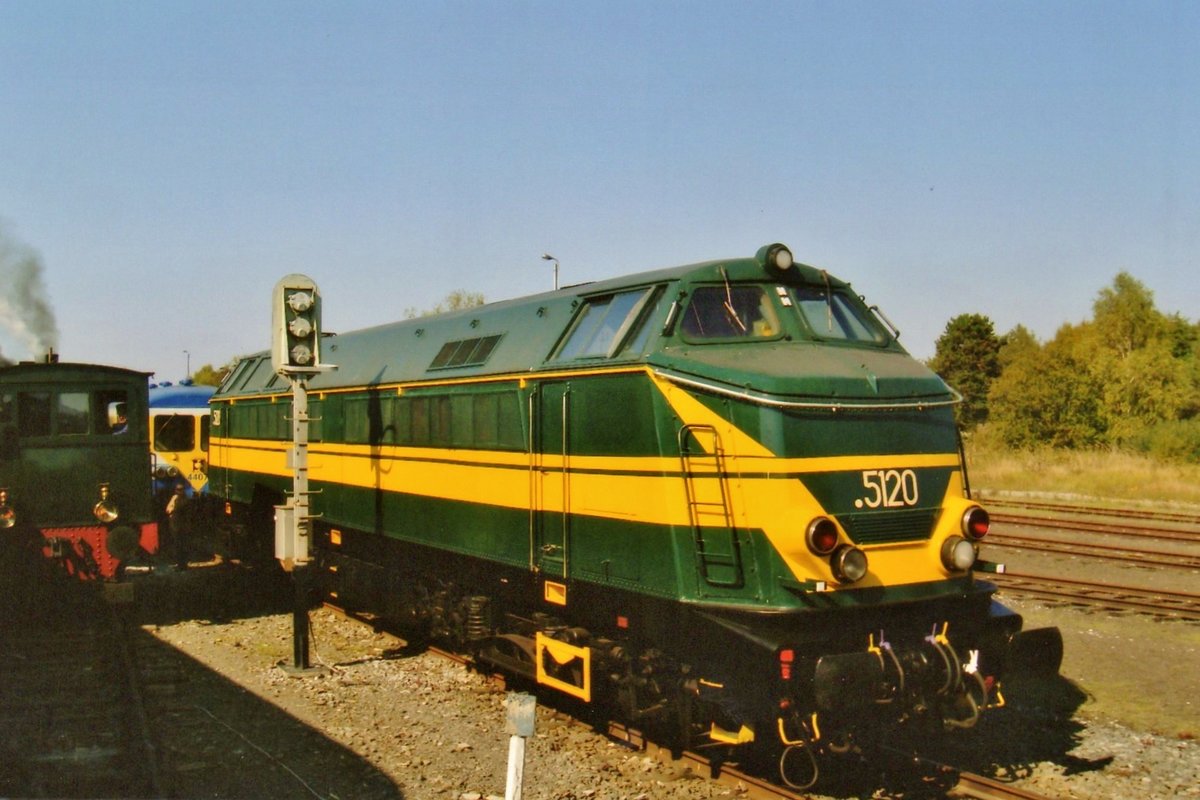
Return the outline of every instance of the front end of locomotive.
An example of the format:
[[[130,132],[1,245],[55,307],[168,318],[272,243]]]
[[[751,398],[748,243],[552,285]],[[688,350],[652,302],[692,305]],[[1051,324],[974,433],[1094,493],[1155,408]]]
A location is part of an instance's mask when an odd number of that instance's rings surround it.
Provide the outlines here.
[[[999,567],[979,560],[979,548],[991,524],[986,510],[971,498],[952,408],[959,396],[900,347],[888,322],[843,283],[823,271],[795,263],[782,245],[760,249],[754,264],[723,264],[682,291],[673,346],[657,373],[662,391],[687,429],[709,433],[680,437],[682,447],[721,453],[722,465],[708,480],[728,483],[708,496],[725,498],[731,525],[761,537],[769,555],[756,575],[729,589],[700,582],[696,598],[726,637],[728,631],[752,630],[755,634],[713,648],[740,654],[729,658],[697,696],[721,707],[721,693],[755,697],[757,705],[720,708],[729,727],[713,727],[713,740],[778,749],[783,781],[804,788],[816,779],[818,755],[840,753],[904,728],[966,728],[975,725],[984,709],[1005,703],[1000,681],[1022,652],[1041,652],[1043,671],[1056,672],[1062,646],[1057,630],[1022,632],[1022,618],[994,601],[995,587],[975,575]]]

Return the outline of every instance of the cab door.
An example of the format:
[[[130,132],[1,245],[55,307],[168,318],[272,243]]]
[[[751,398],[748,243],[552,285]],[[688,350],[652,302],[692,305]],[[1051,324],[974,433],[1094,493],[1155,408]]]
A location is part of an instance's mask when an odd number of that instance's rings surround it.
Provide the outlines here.
[[[533,405],[536,418],[533,425],[534,445],[531,455],[532,515],[531,566],[548,577],[566,578],[569,564],[570,488],[570,384],[564,381],[551,381],[538,385]]]

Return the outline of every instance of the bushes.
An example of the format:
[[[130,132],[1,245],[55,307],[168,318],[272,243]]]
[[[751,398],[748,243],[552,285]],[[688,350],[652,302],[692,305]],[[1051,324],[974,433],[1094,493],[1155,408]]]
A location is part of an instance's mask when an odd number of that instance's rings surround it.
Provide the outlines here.
[[[1177,420],[1160,423],[1142,430],[1128,441],[1128,446],[1134,451],[1143,453],[1154,458],[1172,462],[1200,464],[1200,417],[1187,420]]]

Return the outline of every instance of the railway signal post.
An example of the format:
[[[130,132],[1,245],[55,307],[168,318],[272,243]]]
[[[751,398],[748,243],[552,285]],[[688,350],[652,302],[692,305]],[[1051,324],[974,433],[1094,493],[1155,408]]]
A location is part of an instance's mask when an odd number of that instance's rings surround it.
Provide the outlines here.
[[[289,380],[292,390],[292,446],[287,460],[293,475],[293,488],[287,503],[276,507],[275,530],[276,555],[284,569],[293,575],[295,593],[293,616],[293,671],[302,671],[310,669],[308,614],[311,578],[311,557],[310,548],[312,515],[309,499],[311,493],[308,484],[308,413],[307,382],[312,376],[336,367],[320,363],[320,296],[316,284],[305,275],[291,274],[281,279],[274,288],[272,311],[272,365],[277,373]]]

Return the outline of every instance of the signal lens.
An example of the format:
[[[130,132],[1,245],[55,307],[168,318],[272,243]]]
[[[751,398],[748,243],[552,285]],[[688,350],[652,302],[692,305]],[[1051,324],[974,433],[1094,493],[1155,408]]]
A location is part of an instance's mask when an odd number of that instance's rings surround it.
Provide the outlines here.
[[[851,545],[841,545],[831,557],[831,566],[834,576],[839,582],[847,584],[856,582],[865,576],[868,566],[867,557],[864,551]]]
[[[288,305],[297,313],[303,313],[312,307],[313,303],[312,295],[303,291],[297,291],[290,295],[287,300]]]
[[[950,571],[959,572],[968,570],[975,562],[977,555],[976,547],[973,543],[959,536],[951,536],[946,539],[941,549],[941,558],[945,567]]]
[[[977,541],[985,537],[990,529],[990,516],[986,510],[979,506],[973,506],[964,513],[962,520],[962,529],[965,536],[970,540]]]
[[[811,552],[817,555],[824,556],[833,552],[838,542],[838,532],[836,524],[829,517],[817,517],[810,522],[806,532],[806,543]]]

